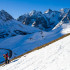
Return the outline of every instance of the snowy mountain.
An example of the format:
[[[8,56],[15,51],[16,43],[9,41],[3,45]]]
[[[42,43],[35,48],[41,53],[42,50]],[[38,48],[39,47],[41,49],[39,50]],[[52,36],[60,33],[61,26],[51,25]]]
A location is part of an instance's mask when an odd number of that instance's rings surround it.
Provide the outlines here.
[[[49,31],[55,29],[64,23],[69,23],[70,21],[70,9],[68,8],[64,8],[66,9],[62,9],[59,11],[53,11],[50,9],[49,9],[46,11],[45,12],[43,15],[42,12],[34,10],[31,12],[27,14],[25,14],[22,16],[21,16],[16,20],[10,15],[5,11],[3,10],[0,11],[0,38],[4,38],[18,35],[24,35],[29,34],[35,32],[41,31],[41,30],[47,31]],[[37,28],[40,28],[38,29],[35,29]],[[31,25],[32,27],[30,27]],[[34,27],[35,27],[37,27],[35,28]],[[40,30],[39,29],[42,29]]]
[[[49,25],[49,20],[48,22],[49,19],[43,14],[41,13],[43,12],[33,10],[33,11],[29,13],[19,17],[17,20],[22,22],[23,24],[33,26],[31,27],[35,27],[45,31],[47,27],[48,29]]]
[[[27,14],[25,14],[22,16],[20,16],[17,20],[22,22],[23,24],[33,26],[31,27],[36,27],[42,30],[45,30],[49,25],[48,26],[49,21],[48,23],[48,18],[43,15],[42,12],[33,10],[33,11]]]
[[[48,10],[43,13],[47,13],[51,14],[52,12],[51,8],[50,10],[49,8]]]
[[[4,33],[5,32],[1,30],[3,29],[4,30],[5,29],[6,32],[5,26],[8,27],[6,26],[10,23],[9,27],[12,23],[16,23],[16,24],[20,23],[20,26],[23,22],[23,24],[27,25],[38,28],[45,31],[49,31],[54,29],[58,27],[58,25],[60,25],[64,23],[69,23],[70,21],[70,9],[68,8],[64,8],[66,9],[62,9],[59,11],[53,11],[50,9],[48,9],[48,10],[44,12],[44,14],[40,11],[38,11],[34,10],[27,14],[25,14],[21,16],[16,20],[9,14],[5,11],[3,10],[0,11],[0,30],[1,28],[0,34],[0,38],[6,37],[3,35]],[[20,29],[16,31],[20,32],[18,34],[23,34],[22,30],[20,31]],[[14,36],[17,34],[15,32],[14,34],[11,35]],[[9,32],[4,34],[7,36]],[[21,25],[23,26],[25,25]],[[3,26],[4,24],[4,27]]]
[[[59,10],[61,11],[59,12],[62,12],[64,14],[68,13],[68,12],[70,9],[70,8],[63,8]]]
[[[61,14],[61,12],[57,11],[53,11],[49,9],[50,10],[48,10],[44,13],[49,20],[49,28],[46,29],[52,30],[60,21],[63,17]]]
[[[34,10],[31,12],[27,14],[25,14],[19,17],[17,20],[21,22],[26,25],[27,25],[38,28],[45,31],[49,31],[53,29],[61,20],[63,21],[67,20],[63,18],[65,18],[65,14],[66,16],[68,12],[68,17],[70,17],[68,11],[69,13],[70,8],[64,8],[66,9],[62,9],[59,11],[53,11],[50,9],[48,9],[48,10],[43,13],[45,14],[42,14],[42,12]],[[67,19],[68,19],[68,18],[67,17]],[[64,23],[65,23],[65,22],[64,21]]]
[[[2,10],[0,12],[0,38],[4,38],[18,35],[24,35],[36,32],[40,31],[40,30],[33,27],[27,26],[16,20],[10,15],[6,12],[6,11]]]
[[[5,11],[3,10],[1,10],[0,13],[0,21],[7,21],[13,19],[13,17]]]

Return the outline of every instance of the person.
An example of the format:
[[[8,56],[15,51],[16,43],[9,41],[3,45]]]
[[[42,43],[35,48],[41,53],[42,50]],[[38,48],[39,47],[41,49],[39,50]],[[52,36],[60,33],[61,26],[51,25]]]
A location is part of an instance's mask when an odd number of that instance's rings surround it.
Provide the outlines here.
[[[9,61],[9,57],[7,52],[6,57],[6,62],[8,65]]]
[[[8,53],[4,54],[3,53],[3,57],[5,58],[5,64],[8,64],[9,62],[9,58]]]

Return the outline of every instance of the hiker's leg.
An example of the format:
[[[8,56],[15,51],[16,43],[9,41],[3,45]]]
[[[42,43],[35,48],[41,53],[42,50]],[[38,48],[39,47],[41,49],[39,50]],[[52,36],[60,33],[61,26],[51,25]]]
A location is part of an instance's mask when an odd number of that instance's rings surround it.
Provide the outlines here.
[[[9,64],[9,59],[8,62]]]
[[[7,64],[7,58],[5,61],[5,64]]]
[[[7,59],[7,65],[8,63],[8,57]]]
[[[6,65],[6,61],[5,59],[5,63]]]

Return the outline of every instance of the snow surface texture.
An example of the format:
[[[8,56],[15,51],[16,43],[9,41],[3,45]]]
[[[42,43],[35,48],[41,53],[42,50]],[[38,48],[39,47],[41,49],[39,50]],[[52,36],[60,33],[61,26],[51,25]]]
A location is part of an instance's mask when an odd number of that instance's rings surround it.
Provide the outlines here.
[[[70,70],[70,36],[68,36],[56,42],[51,44],[52,45],[46,46],[46,47],[35,51],[25,55],[26,56],[22,56],[22,57],[11,62],[10,64],[3,66],[0,67],[0,70]]]
[[[19,35],[17,36],[4,39],[1,39],[0,42],[0,48],[4,48],[12,50],[13,54],[12,53],[12,58],[11,59],[25,53],[35,48],[47,43],[57,39],[58,38],[65,34],[70,33],[69,29],[70,31],[70,22],[69,24],[65,24],[58,28],[52,31],[48,32],[44,32],[42,31],[31,34],[29,34],[22,36],[24,35]],[[0,58],[3,58],[2,53],[1,54]],[[19,51],[19,49],[20,49],[20,50]],[[1,60],[0,59],[0,61],[1,61]]]

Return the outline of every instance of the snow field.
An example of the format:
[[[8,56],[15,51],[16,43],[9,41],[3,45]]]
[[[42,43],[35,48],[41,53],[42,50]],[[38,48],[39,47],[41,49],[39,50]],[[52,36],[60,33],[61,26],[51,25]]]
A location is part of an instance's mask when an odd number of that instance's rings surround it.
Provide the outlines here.
[[[70,36],[68,36],[56,42],[51,44],[48,46],[46,46],[46,47],[35,51],[25,55],[26,56],[23,56],[20,58],[13,61],[9,64],[4,66],[3,68],[1,65],[0,70],[10,70],[8,69],[13,70],[53,70],[51,69],[56,70],[70,70],[70,56],[69,58],[70,54]]]

